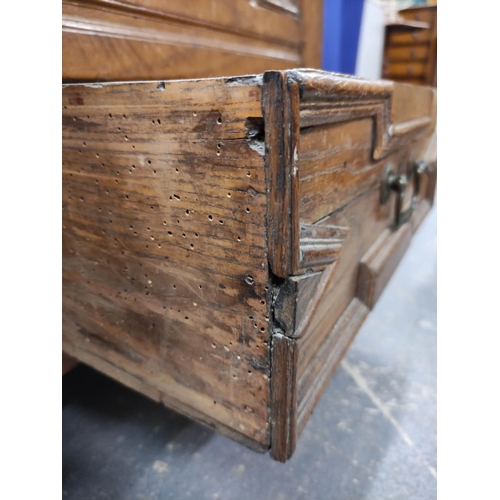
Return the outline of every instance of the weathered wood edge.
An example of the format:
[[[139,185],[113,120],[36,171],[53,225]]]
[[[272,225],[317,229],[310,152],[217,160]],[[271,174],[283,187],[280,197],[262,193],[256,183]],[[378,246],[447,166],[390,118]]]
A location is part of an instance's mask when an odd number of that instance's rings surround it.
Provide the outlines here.
[[[199,423],[222,434],[247,447],[257,452],[264,453],[268,450],[268,446],[262,445],[257,442],[195,409],[160,391],[151,385],[115,366],[109,362],[83,350],[66,343],[63,343],[63,350],[71,356],[128,387],[148,397],[156,402],[160,402],[169,408],[191,419],[195,419]]]
[[[272,71],[264,73],[263,84],[263,112],[265,124],[265,137],[266,147],[265,164],[268,186],[268,212],[267,216],[268,234],[268,249],[269,261],[272,272],[281,279],[293,274],[294,263],[299,257],[294,255],[298,246],[298,229],[297,225],[298,215],[298,181],[297,174],[299,127],[299,114],[298,110],[299,100],[297,83],[287,84],[286,72]]]
[[[295,450],[297,434],[296,430],[297,390],[297,373],[298,345],[296,341],[281,334],[275,334],[272,338],[272,360],[271,393],[271,457],[283,463],[290,458]]]
[[[298,89],[296,83],[291,89],[287,87],[286,72],[273,71],[264,73],[263,82],[262,103],[265,133],[265,165],[268,197],[267,214],[268,255],[274,299],[271,314],[271,382],[270,404],[271,444],[270,449],[271,457],[284,463],[294,453],[296,437],[295,430],[297,356],[297,343],[286,336],[282,329],[284,322],[274,316],[278,295],[281,291],[283,313],[285,317],[289,308],[293,317],[295,313],[295,304],[289,304],[289,300],[295,300],[297,294],[296,285],[284,279],[292,274],[293,262],[293,241],[298,235],[298,228],[294,230],[294,224],[298,219],[298,213],[293,213],[294,200],[297,200],[298,180],[293,174],[294,148],[298,141]],[[296,128],[292,127],[295,114]],[[294,159],[298,159],[297,152]]]

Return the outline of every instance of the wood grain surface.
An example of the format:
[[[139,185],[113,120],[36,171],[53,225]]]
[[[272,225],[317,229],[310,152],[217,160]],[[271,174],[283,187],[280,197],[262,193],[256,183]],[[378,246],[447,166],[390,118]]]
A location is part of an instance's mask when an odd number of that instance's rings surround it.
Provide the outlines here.
[[[272,439],[273,457],[282,460],[288,459],[289,432],[300,433],[328,381],[370,309],[356,297],[360,261],[385,230],[391,235],[395,216],[395,197],[391,197],[388,203],[381,203],[380,187],[388,166],[400,175],[405,174],[412,161],[423,158],[427,152],[435,125],[435,93],[432,89],[384,82],[373,82],[311,70],[293,70],[279,75],[281,84],[273,86],[271,101],[282,104],[294,82],[298,84],[300,98],[299,109],[299,135],[296,122],[287,121],[284,114],[274,124],[278,132],[273,137],[272,149],[267,149],[271,199],[280,201],[271,205],[278,215],[268,218],[268,235],[281,234],[282,238],[270,239],[271,270],[279,276],[287,276],[275,296],[273,317],[275,331],[296,343],[297,352],[296,381],[297,421],[294,427],[274,433]],[[314,235],[315,244],[322,247],[322,265],[299,266],[302,245],[300,239],[295,236],[300,227],[306,228],[307,235]],[[380,270],[379,289],[383,290],[404,248],[396,245]],[[426,183],[420,194],[420,204],[414,218],[421,220],[428,208]],[[342,228],[342,239],[334,232],[327,236],[327,228]],[[327,253],[328,246],[337,245],[337,253]],[[283,357],[273,357],[273,371]],[[405,230],[411,236],[412,229],[409,225]],[[287,221],[286,231],[279,226]],[[266,121],[266,129],[274,123]],[[372,251],[378,256],[377,247]],[[271,414],[276,415],[272,405]]]
[[[270,449],[273,458],[285,462],[294,452],[296,441],[324,388],[369,311],[384,288],[415,231],[432,204],[436,185],[436,92],[431,88],[365,80],[311,70],[292,70],[244,77],[108,84],[68,85],[63,88],[63,351],[148,396],[260,452]],[[417,160],[425,160],[412,219],[395,231],[396,193],[383,200],[381,195],[388,167],[397,175],[407,176]]]
[[[168,395],[170,405],[189,414],[191,409],[204,415],[206,422],[219,422],[266,450],[269,446],[269,314],[266,233],[266,191],[263,154],[250,146],[249,131],[262,118],[260,81],[256,78],[230,83],[224,80],[106,85],[100,86],[71,85],[63,88],[63,278],[64,349],[71,354],[88,353],[145,382],[159,392],[161,400]]]
[[[62,10],[63,82],[122,81],[211,77],[257,73],[272,69],[283,69],[306,65],[319,68],[321,64],[322,0],[312,0],[297,2],[289,0],[260,1],[240,0],[197,0],[195,8],[192,3],[180,0],[64,0]]]

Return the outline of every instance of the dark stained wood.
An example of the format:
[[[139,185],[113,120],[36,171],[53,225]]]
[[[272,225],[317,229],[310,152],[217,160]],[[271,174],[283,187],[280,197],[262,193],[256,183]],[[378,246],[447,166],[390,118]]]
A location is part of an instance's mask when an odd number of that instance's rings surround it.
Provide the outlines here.
[[[161,403],[190,418],[196,419],[200,423],[223,434],[257,452],[262,452],[266,450],[260,444],[221,422],[208,416],[202,411],[198,411],[191,406],[183,403],[178,399],[158,390],[143,380],[137,377],[107,361],[84,350],[81,350],[72,346],[67,346],[73,355],[83,362],[128,387],[146,396],[156,402]]]
[[[295,450],[296,444],[296,426],[297,418],[296,413],[297,405],[296,370],[298,351],[297,342],[278,333],[273,336],[272,344],[273,368],[271,394],[272,421],[271,432],[271,456],[276,460],[284,462],[290,458]]]
[[[285,461],[293,454],[296,440],[343,354],[385,285],[414,232],[433,203],[436,181],[435,145],[436,90],[387,82],[374,82],[312,70],[270,71],[263,75],[210,79],[63,86],[63,351],[148,396],[258,451],[270,450],[275,459]],[[427,160],[412,218],[394,233],[396,194],[382,204],[381,187],[387,167],[402,176],[416,160]]]
[[[271,69],[282,69],[304,66],[319,67],[321,63],[322,0],[308,0],[307,4],[290,1],[210,0],[197,0],[196,5],[182,0],[64,0],[62,14],[63,66],[62,70],[64,82],[197,78],[256,73]]]
[[[285,72],[266,72],[264,76],[265,91],[263,97],[263,103],[265,118],[266,160],[267,181],[270,186],[267,217],[269,258],[271,268],[274,274],[283,278],[291,274],[298,266],[299,229],[296,224],[298,217],[297,213],[298,207],[297,195],[298,191],[297,164],[298,159],[297,146],[299,135],[299,99],[298,86],[295,81],[287,79]]]

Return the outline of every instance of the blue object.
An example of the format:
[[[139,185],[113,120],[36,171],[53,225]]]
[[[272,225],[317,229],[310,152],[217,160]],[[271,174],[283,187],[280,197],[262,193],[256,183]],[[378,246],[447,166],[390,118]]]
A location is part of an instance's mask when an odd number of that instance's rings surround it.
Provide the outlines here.
[[[322,65],[323,69],[330,71],[351,74],[355,73],[358,46],[361,22],[364,0],[324,0],[323,33],[323,58]]]

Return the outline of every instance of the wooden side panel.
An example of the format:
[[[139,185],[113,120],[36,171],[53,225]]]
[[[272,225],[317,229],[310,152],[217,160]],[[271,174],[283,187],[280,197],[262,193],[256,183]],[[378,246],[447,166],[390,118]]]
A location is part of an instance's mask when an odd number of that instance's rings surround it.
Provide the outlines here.
[[[119,5],[124,10],[128,7],[134,14],[138,14],[169,18],[189,23],[211,26],[216,29],[252,36],[256,38],[268,38],[288,43],[294,36],[297,40],[300,35],[297,0],[258,0],[254,1],[244,0],[196,0],[196,5],[182,0],[170,0],[166,2],[162,0],[122,0]],[[98,5],[102,8],[114,8],[117,2],[113,0],[90,0],[93,4]],[[88,3],[88,0],[79,0],[80,3]]]
[[[269,420],[269,284],[266,238],[266,191],[263,152],[253,143],[256,125],[262,122],[260,80],[250,78],[223,80],[92,85],[72,85],[63,87],[63,347],[66,352],[107,373],[121,373],[142,392],[154,394],[170,406],[259,449],[268,449],[270,441]]]

